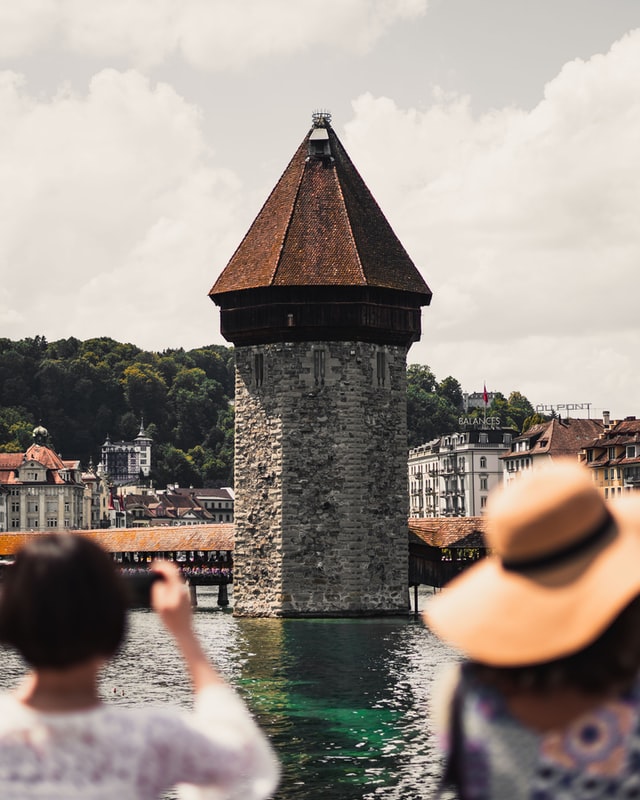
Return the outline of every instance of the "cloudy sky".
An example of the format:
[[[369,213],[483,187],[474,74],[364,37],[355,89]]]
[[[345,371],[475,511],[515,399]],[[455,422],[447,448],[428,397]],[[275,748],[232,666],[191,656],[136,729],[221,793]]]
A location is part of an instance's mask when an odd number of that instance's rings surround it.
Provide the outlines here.
[[[409,353],[410,363],[429,364],[439,379],[453,374],[467,391],[520,390],[535,404],[590,403],[592,417],[607,409],[616,417],[640,413],[640,2],[634,0],[191,0],[24,0],[0,4],[0,335],[13,339],[41,334],[48,338],[108,336],[154,350],[220,343],[218,311],[206,295],[310,127],[313,109],[331,110],[334,129],[435,295],[431,306],[423,311],[423,338]]]

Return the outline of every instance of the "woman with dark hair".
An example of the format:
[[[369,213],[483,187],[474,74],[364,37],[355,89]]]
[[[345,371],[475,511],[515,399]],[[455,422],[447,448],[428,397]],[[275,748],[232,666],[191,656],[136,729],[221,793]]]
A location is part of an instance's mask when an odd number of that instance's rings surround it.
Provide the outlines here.
[[[189,715],[170,709],[112,707],[102,702],[98,693],[101,668],[117,652],[125,633],[128,597],[108,555],[90,539],[71,534],[39,535],[18,553],[14,564],[5,570],[0,601],[0,641],[16,649],[33,670],[16,692],[0,697],[0,797],[16,800],[31,798],[61,799],[158,798],[168,788],[182,783],[202,787],[201,797],[257,799],[267,798],[278,784],[278,764],[268,742],[237,695],[209,663],[193,630],[189,593],[174,564],[158,561],[151,568],[161,578],[153,583],[151,603],[182,654],[195,691],[195,712]]]
[[[464,655],[462,664],[439,679],[431,701],[436,725],[441,734],[447,758],[443,783],[453,785],[462,800],[620,800],[640,796],[640,501],[629,497],[606,505],[585,467],[563,460],[515,481],[491,495],[486,512],[486,538],[491,555],[456,578],[428,606],[423,617],[432,630]]]

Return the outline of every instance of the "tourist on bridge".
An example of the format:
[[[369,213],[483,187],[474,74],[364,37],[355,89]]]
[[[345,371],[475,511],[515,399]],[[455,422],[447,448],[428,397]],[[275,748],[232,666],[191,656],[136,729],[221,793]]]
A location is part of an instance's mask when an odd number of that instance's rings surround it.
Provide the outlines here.
[[[195,692],[195,710],[191,715],[172,708],[126,708],[101,702],[98,679],[103,665],[117,652],[124,635],[128,600],[125,588],[108,555],[90,540],[71,534],[36,535],[5,571],[0,602],[0,641],[17,649],[33,670],[15,692],[0,696],[0,797],[15,800],[31,798],[98,800],[158,798],[169,788],[181,783],[182,797],[262,799],[271,795],[278,781],[279,767],[270,745],[237,695],[209,663],[193,630],[189,593],[174,564],[156,561],[151,568],[162,577],[151,586],[151,603],[182,654]]]
[[[456,578],[428,605],[424,618],[433,631],[466,656],[461,666],[441,677],[433,698],[433,714],[447,753],[444,784],[453,783],[461,800],[619,800],[640,795],[640,498],[626,497],[606,504],[586,469],[575,462],[560,462],[512,482],[489,498],[486,520],[486,536],[491,555]]]

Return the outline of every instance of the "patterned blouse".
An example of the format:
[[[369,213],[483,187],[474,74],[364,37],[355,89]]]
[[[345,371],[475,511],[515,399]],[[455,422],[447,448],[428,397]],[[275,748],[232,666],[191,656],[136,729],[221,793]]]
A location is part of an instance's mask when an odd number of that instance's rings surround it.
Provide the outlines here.
[[[190,715],[171,708],[126,708],[104,704],[85,711],[62,713],[37,712],[22,704],[11,695],[0,695],[0,799],[17,800],[154,800],[170,787],[180,784],[180,798],[262,800],[271,795],[278,781],[279,767],[272,749],[239,697],[226,685],[211,685],[196,695],[194,712]]]
[[[504,698],[496,689],[479,683],[464,667],[461,671],[460,711],[462,746],[461,750],[463,797],[468,800],[640,800],[640,677],[629,691],[579,716],[564,728],[541,733],[530,730],[511,715]]]

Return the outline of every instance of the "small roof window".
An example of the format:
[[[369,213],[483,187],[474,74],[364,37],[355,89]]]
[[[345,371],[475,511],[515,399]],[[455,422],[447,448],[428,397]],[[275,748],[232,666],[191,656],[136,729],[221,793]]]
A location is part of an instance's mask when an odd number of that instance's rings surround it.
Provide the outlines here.
[[[328,130],[325,128],[318,128],[313,129],[310,134],[308,142],[308,155],[312,158],[327,158],[331,157],[331,153]]]

